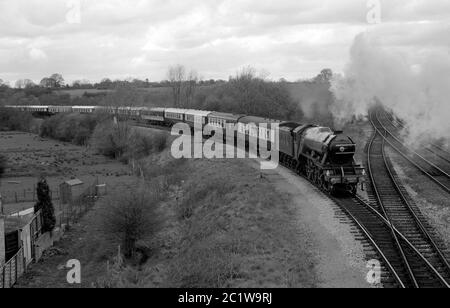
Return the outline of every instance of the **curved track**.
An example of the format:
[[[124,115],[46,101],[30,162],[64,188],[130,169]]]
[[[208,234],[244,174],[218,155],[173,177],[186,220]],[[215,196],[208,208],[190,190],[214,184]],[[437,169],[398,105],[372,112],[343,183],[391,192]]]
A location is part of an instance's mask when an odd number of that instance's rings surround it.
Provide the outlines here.
[[[371,121],[376,130],[385,140],[390,146],[435,183],[446,192],[450,194],[450,174],[437,165],[415,151],[406,146],[399,138],[393,130],[395,127],[389,120],[380,116],[380,110],[378,109],[371,112]]]
[[[435,243],[427,229],[421,221],[421,216],[415,215],[415,211],[403,195],[398,192],[402,190],[398,185],[393,174],[389,171],[390,166],[384,154],[384,141],[380,134],[376,131],[369,145],[368,157],[369,167],[376,171],[369,173],[375,175],[372,180],[378,192],[379,200],[372,197],[373,202],[368,202],[358,197],[352,197],[332,198],[359,229],[367,241],[374,249],[382,269],[382,282],[384,286],[405,288],[416,287],[445,287],[450,288],[450,268],[444,255]],[[137,125],[151,128],[168,129],[149,125]],[[390,186],[385,184],[391,181]],[[384,174],[379,172],[384,170]]]
[[[381,127],[376,113],[372,112],[370,119],[376,131],[369,145],[367,161],[368,169],[372,184],[372,197],[374,208],[378,209],[393,228],[399,232],[392,233],[396,239],[397,249],[402,256],[404,265],[408,270],[408,278],[404,284],[414,287],[450,287],[450,266],[444,253],[432,237],[436,236],[424,220],[416,206],[409,198],[398,180],[389,160],[386,156],[384,150],[386,139],[380,135]]]
[[[448,163],[450,163],[450,150],[437,143],[433,142],[430,142],[426,148],[426,150],[435,155],[444,161]],[[393,115],[387,112],[385,110],[383,116],[385,116],[390,121],[391,125],[395,127],[396,129],[400,129],[402,130],[407,128],[403,122],[403,121],[397,119],[392,116]]]
[[[440,145],[433,142],[424,145],[422,150],[418,152],[427,159],[434,163],[435,165],[439,167],[448,174],[450,174],[450,152]],[[385,111],[380,111],[379,116],[380,119],[385,119],[388,127],[392,127],[392,131],[399,139],[400,131],[403,130],[407,130],[406,126],[401,121],[396,119],[389,113]]]

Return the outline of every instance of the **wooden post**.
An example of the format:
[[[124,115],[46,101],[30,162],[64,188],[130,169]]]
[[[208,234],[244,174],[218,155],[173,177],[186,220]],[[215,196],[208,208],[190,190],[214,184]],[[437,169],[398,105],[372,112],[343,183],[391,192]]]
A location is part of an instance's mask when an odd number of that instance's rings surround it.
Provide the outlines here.
[[[5,223],[4,216],[1,216],[0,214],[0,268],[2,268],[5,263],[6,259],[6,255],[5,238]]]

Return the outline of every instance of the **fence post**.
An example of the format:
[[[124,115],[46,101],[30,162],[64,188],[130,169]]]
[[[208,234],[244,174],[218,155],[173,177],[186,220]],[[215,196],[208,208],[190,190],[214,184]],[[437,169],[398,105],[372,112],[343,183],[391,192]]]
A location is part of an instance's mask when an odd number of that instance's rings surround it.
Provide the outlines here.
[[[16,254],[15,259],[15,283],[17,283],[18,277],[18,254]]]

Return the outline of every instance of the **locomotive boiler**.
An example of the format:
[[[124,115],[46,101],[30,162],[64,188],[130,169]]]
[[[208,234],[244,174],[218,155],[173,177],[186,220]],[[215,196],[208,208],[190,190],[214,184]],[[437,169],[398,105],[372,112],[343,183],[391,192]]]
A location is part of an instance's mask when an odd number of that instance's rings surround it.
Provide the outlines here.
[[[340,191],[349,191],[354,194],[356,193],[358,184],[363,184],[365,176],[365,172],[363,167],[355,163],[354,157],[356,150],[356,145],[351,138],[343,135],[341,131],[334,131],[329,128],[312,125],[303,125],[296,123],[284,123],[280,125],[280,159],[291,168],[295,168],[300,173],[305,174],[307,178],[320,187],[328,192],[333,193]]]

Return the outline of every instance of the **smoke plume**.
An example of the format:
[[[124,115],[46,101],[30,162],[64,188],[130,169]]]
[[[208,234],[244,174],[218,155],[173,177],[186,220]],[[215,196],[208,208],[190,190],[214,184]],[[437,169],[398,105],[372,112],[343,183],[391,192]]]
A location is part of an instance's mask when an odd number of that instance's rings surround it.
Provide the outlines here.
[[[387,50],[379,45],[369,33],[362,33],[356,37],[350,52],[350,60],[343,75],[337,75],[333,78],[331,90],[335,97],[335,101],[331,108],[338,125],[342,125],[355,117],[360,118],[366,116],[369,108],[377,101],[381,102],[386,108],[392,110],[396,116],[406,121],[407,140],[412,144],[417,144],[423,141],[427,141],[448,138],[450,129],[450,54],[445,54],[422,56],[419,63],[411,63],[406,55],[395,51]]]

